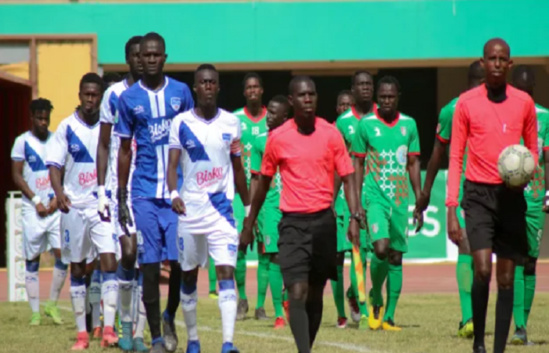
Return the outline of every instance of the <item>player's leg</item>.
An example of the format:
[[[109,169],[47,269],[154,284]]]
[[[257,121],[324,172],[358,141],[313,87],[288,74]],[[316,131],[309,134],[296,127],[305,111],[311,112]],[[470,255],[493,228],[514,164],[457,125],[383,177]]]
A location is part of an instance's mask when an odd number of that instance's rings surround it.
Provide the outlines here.
[[[527,326],[529,316],[533,303],[536,285],[536,269],[537,259],[539,256],[539,251],[543,232],[543,228],[545,220],[545,214],[541,210],[536,214],[535,225],[535,231],[529,224],[527,227],[527,232],[529,249],[528,256],[526,259],[524,272],[525,292],[524,296],[525,296],[524,306],[525,326]],[[527,222],[529,223],[529,217],[526,218]]]
[[[331,280],[332,291],[335,304],[338,316],[336,327],[341,328],[345,328],[347,325],[347,320],[345,312],[344,297],[344,282],[343,269],[345,254],[346,253],[342,251],[337,253],[337,280]]]
[[[235,270],[235,277],[239,300],[238,303],[237,316],[237,320],[242,320],[245,318],[249,308],[246,292],[246,274],[247,270],[246,263],[246,253],[239,248],[237,262]],[[233,212],[238,232],[241,232],[245,215],[244,207],[238,194],[236,194],[233,203]]]
[[[511,344],[520,345],[524,345],[526,341],[525,306],[524,308],[525,300],[525,284],[524,277],[526,258],[518,258],[515,264],[515,268],[513,292],[514,292],[513,299],[513,318],[515,326],[514,334],[511,339]]]
[[[264,243],[262,237],[257,237],[256,236],[257,244],[258,263],[257,274],[258,296],[255,311],[255,319],[260,320],[264,320],[268,318],[265,312],[264,305],[268,287],[269,283],[269,275],[270,255],[265,253]],[[259,238],[261,238],[261,241],[257,240]]]
[[[210,256],[208,263],[208,268],[209,288],[209,297],[212,299],[216,299],[218,298],[217,289],[217,281],[215,265],[213,263],[213,258],[212,260]]]
[[[282,299],[283,293],[283,280],[279,262],[278,252],[274,253],[269,253],[270,257],[269,274],[269,285],[270,283],[272,297],[275,314],[275,319],[274,328],[279,329],[285,327],[285,323],[284,316]]]
[[[401,293],[403,280],[402,265],[402,252],[392,249],[389,250],[388,261],[387,294],[387,303],[382,326],[383,330],[390,331],[399,331],[402,329],[396,325],[394,320],[396,307]],[[393,243],[391,240],[391,246]]]
[[[137,289],[135,293],[134,293],[136,297],[134,307],[134,312],[136,317],[135,322],[135,326],[133,336],[133,348],[135,352],[149,352],[149,348],[144,344],[144,332],[147,319],[145,307],[142,299],[143,293],[143,273],[139,270],[136,271],[137,281]]]
[[[34,209],[25,210],[22,215],[23,241],[24,250],[26,262],[25,263],[26,268],[25,273],[25,286],[32,313],[30,323],[33,326],[40,325],[41,319],[40,314],[39,291],[39,272],[40,255],[46,248],[46,237],[45,235],[46,229],[40,229],[40,223],[37,213]]]
[[[50,298],[45,308],[45,314],[51,318],[55,324],[62,324],[63,322],[57,304],[58,299],[65,282],[68,270],[68,265],[62,260],[61,253],[60,224],[60,212],[57,212],[46,218],[48,232],[47,233],[48,242],[52,249],[53,254],[55,258],[55,262],[52,277],[52,281],[50,291]]]
[[[97,339],[101,339],[102,335],[101,320],[100,322],[101,312],[101,275],[99,258],[95,250],[92,250],[89,255],[86,267],[86,275],[91,277],[90,284],[88,288],[88,300],[91,312],[91,316],[92,338]]]
[[[466,230],[463,223],[462,230],[462,240],[459,245],[458,261],[456,267],[456,276],[460,300],[461,314],[461,319],[458,331],[458,337],[469,338],[473,338],[473,329],[474,329],[472,317],[472,300],[471,296],[473,277],[474,276],[473,261]]]

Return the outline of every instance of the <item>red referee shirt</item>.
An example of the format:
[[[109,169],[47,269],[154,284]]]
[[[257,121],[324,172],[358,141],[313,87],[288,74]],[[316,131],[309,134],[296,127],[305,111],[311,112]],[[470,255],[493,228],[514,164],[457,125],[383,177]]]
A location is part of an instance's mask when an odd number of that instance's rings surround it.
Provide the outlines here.
[[[338,130],[332,125],[321,118],[315,117],[315,131],[310,135],[304,135],[299,133],[295,122],[292,118],[269,134],[261,169],[261,174],[268,176],[274,176],[278,166],[282,181],[282,190],[280,208],[282,212],[312,213],[329,208],[332,204],[334,192],[334,173],[337,172],[341,176],[352,174],[354,170],[342,137]]]
[[[458,206],[458,199],[464,151],[467,144],[468,150],[468,156],[465,174],[467,180],[474,182],[490,184],[498,184],[503,182],[498,173],[498,158],[502,150],[508,146],[515,144],[519,144],[522,136],[526,146],[534,156],[534,160],[538,161],[537,132],[537,122],[534,102],[529,95],[507,84],[506,93],[507,99],[500,103],[494,103],[488,99],[485,84],[461,94],[454,113],[452,128],[452,140],[450,150],[450,162],[448,176],[448,189],[446,206]]]

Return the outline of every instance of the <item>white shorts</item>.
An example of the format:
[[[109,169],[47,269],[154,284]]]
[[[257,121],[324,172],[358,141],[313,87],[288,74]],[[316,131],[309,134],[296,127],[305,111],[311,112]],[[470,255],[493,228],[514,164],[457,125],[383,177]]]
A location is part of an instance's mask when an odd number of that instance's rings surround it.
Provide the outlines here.
[[[118,200],[114,197],[109,198],[109,209],[111,213],[111,221],[115,234],[119,237],[127,235],[122,228],[118,220]],[[127,203],[129,210],[132,223],[131,227],[129,224],[127,226],[129,234],[136,234],[135,218],[134,217],[131,203],[129,199],[128,199]]]
[[[23,207],[22,212],[23,247],[26,260],[33,260],[48,249],[48,245],[54,249],[61,249],[60,230],[60,212],[58,211],[44,218],[40,217],[34,208],[27,207]]]
[[[199,266],[205,268],[208,264],[208,253],[212,258],[216,266],[230,266],[234,268],[236,266],[239,238],[237,230],[226,222],[221,222],[223,227],[212,227],[215,229],[206,234],[200,233],[192,234],[184,222],[179,219],[178,230],[178,238],[179,260],[182,271],[189,271],[194,269]]]
[[[117,237],[113,233],[112,227],[110,223],[101,221],[96,207],[89,207],[81,209],[75,208],[70,208],[69,213],[61,215],[62,249],[62,254],[64,259],[70,262],[79,263],[93,256],[91,250],[96,250],[95,254],[111,253],[115,254],[118,241]]]

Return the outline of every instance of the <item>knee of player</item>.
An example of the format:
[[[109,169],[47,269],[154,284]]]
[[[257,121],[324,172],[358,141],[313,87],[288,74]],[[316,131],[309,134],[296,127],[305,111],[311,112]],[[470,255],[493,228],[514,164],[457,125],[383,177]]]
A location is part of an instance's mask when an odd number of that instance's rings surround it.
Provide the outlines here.
[[[288,291],[288,292],[290,299],[298,301],[306,301],[308,296],[309,287],[307,282],[300,282],[296,283],[293,283],[295,284],[289,286]]]
[[[66,271],[68,267],[68,265],[63,262],[60,258],[56,258],[54,266],[56,268],[63,271]]]
[[[388,260],[389,264],[396,266],[401,266],[402,264],[402,254],[401,252],[390,250],[388,256]]]
[[[475,273],[475,279],[486,282],[489,282],[491,277],[491,267],[489,266],[477,266],[474,271]]]
[[[234,278],[234,268],[230,266],[216,266],[216,274],[218,279],[221,280],[229,280]]]
[[[384,242],[376,242],[374,246],[374,252],[377,258],[381,260],[383,260],[387,258],[389,254],[389,245]]]
[[[508,289],[513,287],[514,279],[514,271],[499,271],[496,276],[497,278],[498,288],[503,289]]]
[[[91,276],[93,273],[93,267],[88,273],[88,268],[84,265],[77,263],[71,263],[70,268],[70,273],[71,277],[78,278],[82,278],[87,275]]]
[[[184,286],[190,287],[192,286],[196,287],[197,282],[198,278],[198,272],[194,270],[192,271],[183,271],[181,274],[181,285]]]
[[[124,268],[133,268],[135,264],[136,258],[136,253],[130,249],[123,249],[121,255],[121,262]]]

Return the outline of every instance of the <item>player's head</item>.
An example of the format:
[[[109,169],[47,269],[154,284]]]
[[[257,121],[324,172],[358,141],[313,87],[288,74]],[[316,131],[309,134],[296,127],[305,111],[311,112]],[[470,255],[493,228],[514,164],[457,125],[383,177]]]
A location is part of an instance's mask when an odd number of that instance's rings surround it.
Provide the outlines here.
[[[309,76],[296,76],[290,81],[289,88],[289,102],[293,109],[295,117],[310,118],[314,118],[316,113],[317,101],[317,95],[315,83]]]
[[[218,93],[219,93],[219,75],[214,65],[208,64],[202,64],[195,70],[194,77],[194,82],[193,89],[197,98],[197,105],[202,106],[207,106],[216,105]]]
[[[257,73],[253,72],[249,72],[244,76],[243,83],[244,92],[243,93],[245,97],[247,104],[261,104],[262,100],[263,90],[263,83],[261,77]]]
[[[118,73],[114,72],[110,72],[103,74],[102,78],[106,87],[109,87],[114,84],[122,80],[122,78]]]
[[[39,98],[32,101],[30,105],[31,117],[31,124],[33,133],[38,137],[42,137],[47,135],[50,122],[50,115],[53,108],[51,102],[47,99]]]
[[[377,96],[378,112],[380,116],[385,117],[393,117],[396,113],[398,108],[398,104],[400,93],[400,85],[398,81],[395,77],[391,76],[383,76],[378,82],[376,90],[377,92]]]
[[[337,97],[336,108],[337,114],[340,115],[346,111],[354,104],[354,100],[352,92],[349,90],[343,90],[341,91],[340,91]]]
[[[471,63],[468,69],[468,89],[471,89],[480,85],[484,82],[485,78],[484,68],[483,67],[479,59]]]
[[[125,49],[125,56],[126,62],[129,66],[129,70],[133,77],[137,79],[141,75],[143,71],[143,67],[140,60],[140,46],[143,36],[133,36],[126,42]]]
[[[373,98],[374,89],[374,85],[373,76],[367,71],[358,71],[353,74],[351,82],[351,90],[352,90],[355,102],[358,104],[365,102],[371,102]]]
[[[100,104],[104,89],[104,83],[100,76],[95,73],[87,73],[81,78],[79,88],[79,92],[80,108],[84,114],[91,115],[98,112]]]
[[[286,96],[280,95],[275,95],[269,102],[267,108],[267,115],[266,119],[267,126],[269,130],[273,130],[284,123],[289,117],[290,105],[288,100]]]
[[[516,88],[521,90],[527,93],[531,96],[533,96],[534,89],[535,85],[535,75],[534,71],[531,67],[524,65],[518,65],[514,70],[512,76],[512,83]]]
[[[140,40],[140,60],[143,67],[143,76],[155,76],[163,74],[163,67],[167,57],[164,38],[156,32],[149,32]]]
[[[500,87],[506,83],[506,77],[509,70],[512,66],[512,62],[510,54],[510,48],[506,41],[500,38],[489,39],[484,46],[483,53],[483,57],[480,59],[485,71],[485,79],[488,86],[493,87]]]

